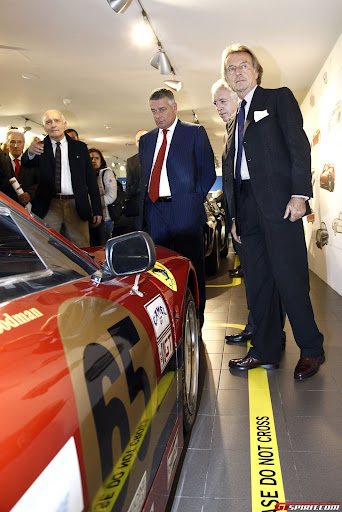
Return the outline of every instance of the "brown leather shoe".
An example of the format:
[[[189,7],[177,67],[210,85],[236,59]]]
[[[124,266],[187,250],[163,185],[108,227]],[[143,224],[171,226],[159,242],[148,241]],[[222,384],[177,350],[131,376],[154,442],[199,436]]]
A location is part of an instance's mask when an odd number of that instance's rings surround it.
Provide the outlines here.
[[[320,366],[325,360],[324,353],[322,356],[314,357],[301,357],[298,362],[294,372],[294,380],[303,380],[312,376],[318,372]]]
[[[229,361],[229,367],[232,368],[239,370],[247,370],[259,367],[263,367],[269,369],[274,369],[279,367],[279,363],[271,363],[256,359],[247,354],[244,358],[238,359],[233,359]]]

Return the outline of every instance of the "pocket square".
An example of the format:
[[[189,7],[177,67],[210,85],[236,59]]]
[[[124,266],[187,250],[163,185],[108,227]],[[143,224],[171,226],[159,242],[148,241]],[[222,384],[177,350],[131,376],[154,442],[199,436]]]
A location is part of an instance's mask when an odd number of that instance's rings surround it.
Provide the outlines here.
[[[262,110],[264,111],[254,111],[254,121],[257,122],[269,115],[269,114],[267,110]]]

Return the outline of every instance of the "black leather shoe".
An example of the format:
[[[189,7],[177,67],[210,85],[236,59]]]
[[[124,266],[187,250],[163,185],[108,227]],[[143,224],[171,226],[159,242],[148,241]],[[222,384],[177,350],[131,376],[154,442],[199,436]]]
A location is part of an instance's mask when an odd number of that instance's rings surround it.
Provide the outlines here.
[[[253,332],[245,329],[239,333],[237,333],[230,335],[225,336],[226,343],[245,342],[250,341],[253,334]]]
[[[294,380],[303,380],[312,376],[318,372],[320,365],[324,363],[325,359],[324,353],[322,356],[314,357],[301,357],[298,362],[294,372]]]
[[[229,362],[229,367],[238,370],[247,370],[259,367],[263,367],[267,369],[275,369],[279,367],[279,363],[272,363],[256,359],[247,354],[244,358],[238,359],[231,359]]]
[[[237,268],[229,272],[230,277],[236,278],[241,277],[243,277],[243,272],[241,266],[238,266]]]

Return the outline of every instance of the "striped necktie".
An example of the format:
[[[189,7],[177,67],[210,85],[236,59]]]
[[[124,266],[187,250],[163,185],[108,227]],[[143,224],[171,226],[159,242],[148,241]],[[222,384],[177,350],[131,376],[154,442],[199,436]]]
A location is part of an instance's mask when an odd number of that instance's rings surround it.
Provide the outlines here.
[[[55,160],[55,189],[56,193],[60,194],[61,192],[61,146],[60,148],[61,143],[57,141],[56,145]]]

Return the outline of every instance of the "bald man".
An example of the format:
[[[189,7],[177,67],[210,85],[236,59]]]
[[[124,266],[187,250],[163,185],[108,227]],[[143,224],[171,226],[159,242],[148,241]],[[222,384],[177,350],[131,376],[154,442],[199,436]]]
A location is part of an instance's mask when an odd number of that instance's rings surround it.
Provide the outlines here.
[[[43,117],[43,124],[47,135],[42,143],[35,139],[21,159],[26,166],[39,166],[40,172],[40,183],[32,204],[32,211],[39,216],[59,233],[64,224],[66,237],[80,248],[90,246],[88,222],[96,226],[101,222],[102,210],[101,201],[96,178],[86,144],[80,141],[74,140],[64,133],[67,124],[63,115],[58,110],[48,110]],[[60,160],[60,176],[59,178],[58,165]]]

